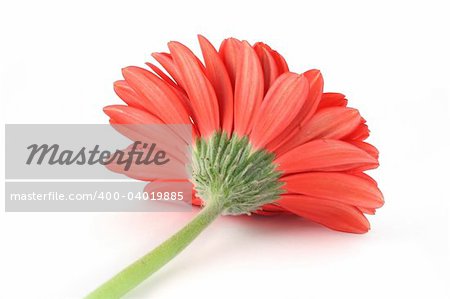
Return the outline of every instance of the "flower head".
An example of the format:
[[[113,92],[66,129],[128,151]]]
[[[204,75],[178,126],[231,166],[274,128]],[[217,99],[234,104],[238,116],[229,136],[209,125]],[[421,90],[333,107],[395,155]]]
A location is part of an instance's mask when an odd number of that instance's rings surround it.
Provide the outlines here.
[[[264,43],[251,44],[232,38],[224,39],[218,52],[206,38],[199,36],[203,62],[187,47],[177,42],[169,42],[170,53],[155,53],[151,54],[167,72],[148,62],[151,71],[136,66],[123,69],[124,80],[115,82],[115,91],[127,105],[116,105],[105,107],[105,111],[113,123],[162,124],[193,124],[193,159],[191,167],[194,193],[193,204],[202,205],[214,200],[222,204],[222,214],[245,214],[252,213],[266,215],[289,213],[298,215],[339,231],[362,233],[369,231],[369,223],[364,214],[374,214],[376,209],[383,205],[383,197],[375,181],[363,171],[378,167],[378,150],[364,141],[369,135],[368,127],[356,109],[347,107],[347,99],[341,93],[323,93],[323,75],[317,70],[310,70],[301,74],[290,71],[284,58]]]
[[[153,57],[162,65],[166,72],[147,62],[152,71],[137,67],[123,68],[124,80],[115,83],[115,91],[127,105],[108,106],[104,109],[112,124],[191,124],[193,128],[192,140],[193,148],[190,168],[194,196],[192,203],[205,206],[193,220],[174,235],[90,293],[87,298],[120,298],[171,260],[191,242],[220,214],[254,214],[270,215],[282,213],[293,213],[339,231],[362,233],[369,231],[369,223],[363,214],[374,214],[376,209],[383,205],[383,197],[375,181],[363,171],[378,167],[378,150],[364,141],[369,135],[368,127],[356,109],[348,108],[345,96],[338,93],[323,93],[323,77],[317,69],[300,74],[289,71],[285,58],[265,44],[257,43],[252,46],[247,42],[232,38],[224,40],[218,52],[205,37],[199,36],[203,62],[187,47],[177,42],[168,43],[170,53],[154,53]]]

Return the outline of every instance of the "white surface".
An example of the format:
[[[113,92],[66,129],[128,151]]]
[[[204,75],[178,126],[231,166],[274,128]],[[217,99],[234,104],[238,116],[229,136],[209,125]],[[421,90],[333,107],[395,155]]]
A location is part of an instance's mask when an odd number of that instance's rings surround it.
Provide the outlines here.
[[[250,3],[241,0],[216,3],[209,1],[144,1],[140,3],[79,1],[69,5],[59,1],[0,1],[0,92],[2,117],[6,123],[107,123],[101,110],[104,105],[120,102],[112,90],[112,82],[121,78],[120,68],[129,65],[141,65],[150,59],[149,52],[165,50],[165,41],[178,40],[198,50],[195,34],[202,33],[218,46],[222,38],[233,36],[251,41],[265,41],[285,56],[292,70],[300,72],[312,67],[321,69],[325,76],[326,90],[343,92],[367,120],[372,132],[371,140],[381,151],[381,167],[373,173],[385,194],[386,204],[371,220],[372,229],[367,235],[353,235],[334,232],[297,218],[228,217],[218,220],[184,252],[166,267],[130,294],[129,298],[231,298],[420,298],[448,298],[449,264],[449,123],[450,115],[448,9],[446,1],[378,1],[373,3],[358,1],[261,1]],[[185,214],[0,213],[1,244],[0,249],[0,298],[80,298],[118,270],[156,245],[193,216]]]

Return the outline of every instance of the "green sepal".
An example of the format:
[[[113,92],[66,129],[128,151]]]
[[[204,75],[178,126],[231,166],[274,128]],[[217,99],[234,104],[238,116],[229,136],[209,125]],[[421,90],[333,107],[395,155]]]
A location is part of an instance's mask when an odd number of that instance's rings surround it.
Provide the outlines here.
[[[254,150],[247,137],[239,137],[234,134],[230,139],[225,132],[216,132],[207,140],[201,138],[197,139],[193,150],[192,169],[192,179],[198,196],[207,204],[211,200],[217,201],[224,206],[223,213],[232,215],[247,214],[258,209],[263,205],[275,201],[283,191],[281,188],[283,184],[279,180],[281,172],[277,171],[274,161],[274,154],[262,149]]]

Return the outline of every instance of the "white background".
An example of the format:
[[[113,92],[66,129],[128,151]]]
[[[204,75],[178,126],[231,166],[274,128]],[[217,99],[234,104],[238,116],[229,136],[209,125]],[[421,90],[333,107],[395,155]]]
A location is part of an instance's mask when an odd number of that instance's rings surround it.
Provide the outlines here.
[[[373,173],[385,195],[386,205],[370,218],[372,229],[367,235],[354,235],[334,232],[298,218],[224,217],[215,222],[184,252],[162,270],[130,294],[129,298],[433,298],[449,298],[449,262],[449,127],[450,112],[449,11],[446,1],[279,1],[171,1],[116,2],[75,1],[71,4],[61,1],[0,1],[0,92],[2,120],[6,123],[106,123],[107,119],[100,109],[107,104],[120,103],[112,88],[112,82],[121,78],[120,69],[128,65],[141,65],[150,59],[151,51],[164,51],[168,40],[178,40],[198,50],[195,34],[202,33],[218,46],[223,38],[233,36],[253,42],[265,41],[285,56],[292,70],[301,72],[313,67],[323,70],[326,91],[338,91],[347,94],[351,106],[358,108],[367,120],[372,132],[371,141],[381,152],[381,167]],[[121,213],[0,213],[0,251],[0,298],[80,298],[117,271],[159,243],[189,220],[195,214]]]

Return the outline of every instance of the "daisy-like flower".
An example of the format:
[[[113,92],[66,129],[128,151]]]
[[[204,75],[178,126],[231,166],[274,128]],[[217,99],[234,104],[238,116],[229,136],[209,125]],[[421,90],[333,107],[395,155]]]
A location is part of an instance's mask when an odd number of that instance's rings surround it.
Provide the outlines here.
[[[323,75],[317,70],[310,70],[301,74],[290,71],[284,58],[266,44],[259,42],[253,45],[233,38],[225,39],[218,50],[203,36],[199,36],[203,62],[187,47],[177,42],[168,43],[170,53],[155,53],[151,54],[167,72],[148,62],[151,71],[134,66],[123,69],[124,80],[115,82],[115,91],[127,105],[106,106],[105,111],[113,124],[193,124],[193,147],[191,180],[193,187],[193,204],[205,206],[196,218],[171,238],[90,294],[90,298],[116,298],[123,295],[170,260],[182,250],[209,224],[221,214],[252,214],[271,215],[283,213],[293,214],[306,218],[335,230],[354,233],[366,233],[370,226],[364,214],[374,214],[376,209],[383,205],[383,197],[374,180],[363,171],[378,167],[378,150],[364,140],[370,135],[365,121],[356,109],[347,107],[347,99],[341,93],[323,93]]]

